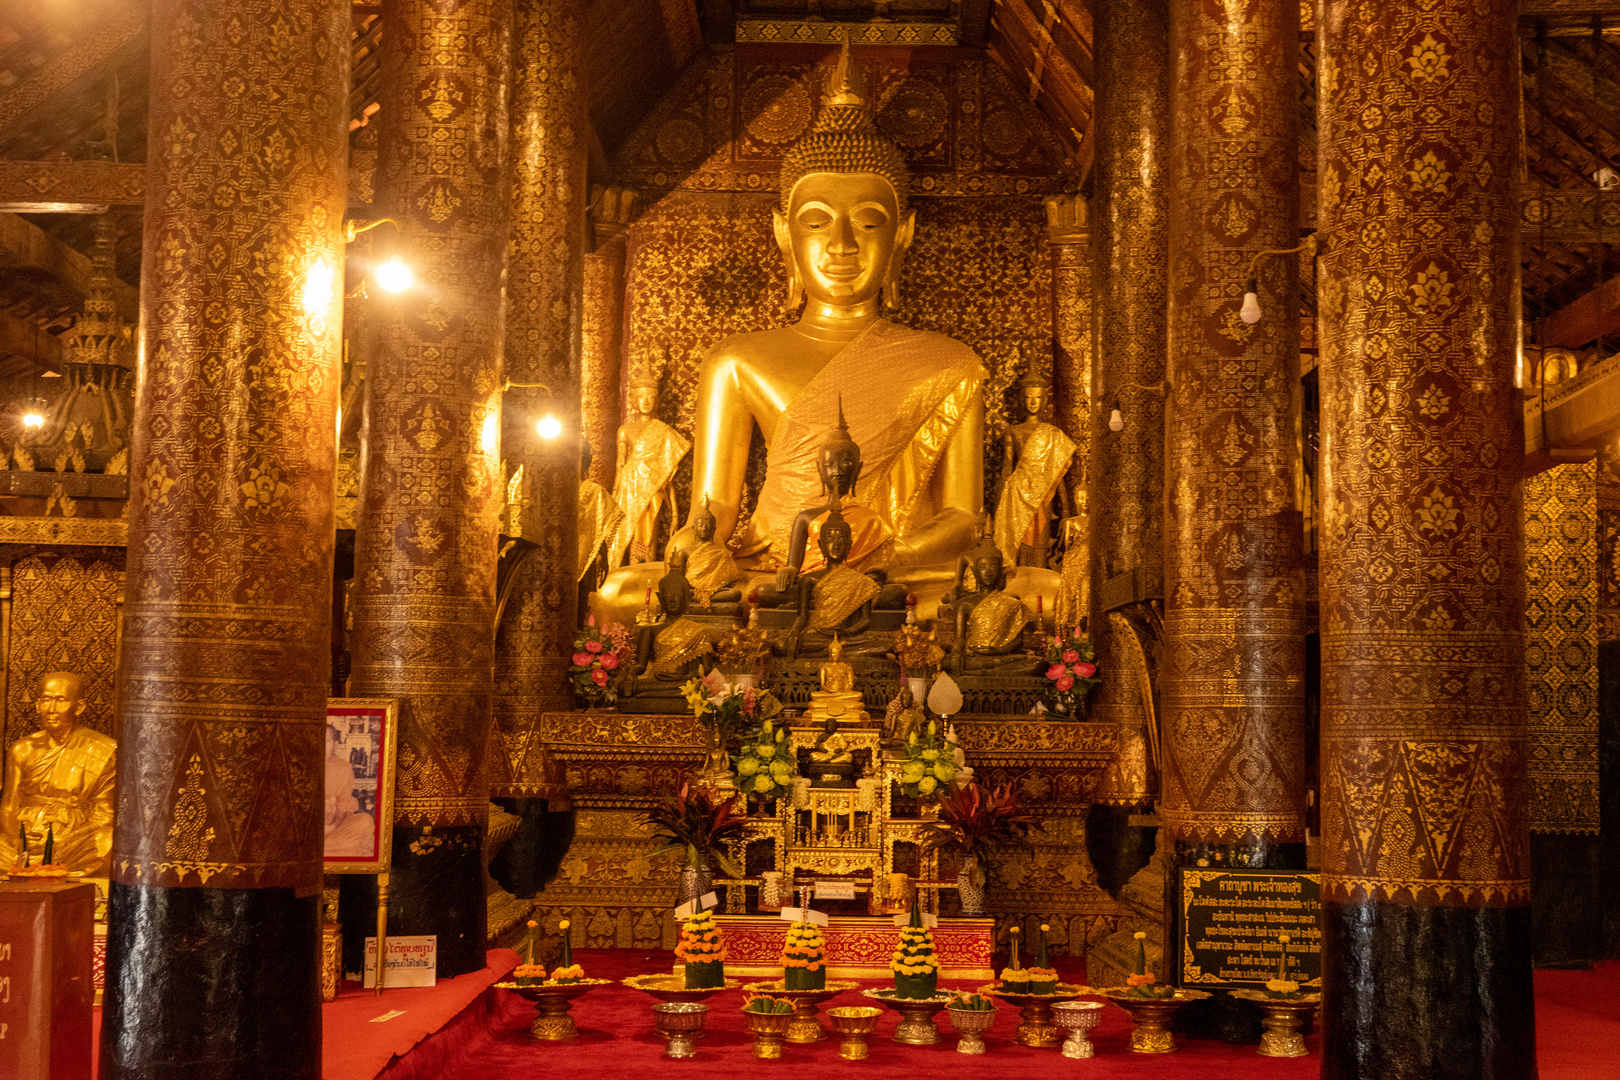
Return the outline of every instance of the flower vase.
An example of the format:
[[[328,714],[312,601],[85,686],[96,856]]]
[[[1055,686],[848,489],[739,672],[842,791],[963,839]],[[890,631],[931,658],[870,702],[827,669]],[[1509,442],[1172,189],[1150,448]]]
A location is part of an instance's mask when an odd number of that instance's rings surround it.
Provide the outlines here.
[[[704,895],[712,891],[712,875],[705,861],[700,857],[696,864],[690,863],[681,870],[677,904],[700,899]]]
[[[983,915],[986,895],[985,889],[977,881],[978,861],[976,857],[970,856],[963,859],[958,875],[958,893],[962,915],[966,917],[979,917]]]
[[[929,681],[926,677],[908,677],[907,682],[908,686],[911,691],[913,700],[918,708],[924,708],[926,703]]]

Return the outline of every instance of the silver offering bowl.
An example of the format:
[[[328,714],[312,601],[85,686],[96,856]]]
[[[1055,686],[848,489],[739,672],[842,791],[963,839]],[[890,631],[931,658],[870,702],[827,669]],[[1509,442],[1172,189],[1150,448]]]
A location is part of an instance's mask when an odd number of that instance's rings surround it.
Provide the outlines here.
[[[1050,1007],[1058,1025],[1066,1029],[1069,1033],[1061,1051],[1062,1055],[1069,1058],[1092,1058],[1096,1053],[1088,1037],[1089,1033],[1101,1020],[1104,1003],[1092,1001],[1069,1001],[1055,1003]]]
[[[953,1026],[961,1036],[957,1048],[958,1052],[966,1054],[984,1054],[986,1050],[982,1035],[994,1022],[997,1010],[992,1009],[984,1010],[960,1009],[948,1006],[947,1010]]]
[[[695,1056],[692,1038],[704,1028],[709,1005],[701,1003],[677,1002],[661,1002],[652,1007],[658,1032],[666,1039],[665,1057],[675,1059],[691,1058]]]

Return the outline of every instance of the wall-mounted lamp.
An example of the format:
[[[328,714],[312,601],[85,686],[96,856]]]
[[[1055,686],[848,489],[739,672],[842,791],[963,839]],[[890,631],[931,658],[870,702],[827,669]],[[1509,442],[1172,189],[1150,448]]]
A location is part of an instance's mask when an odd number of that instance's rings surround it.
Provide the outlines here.
[[[23,426],[27,429],[37,429],[42,427],[44,423],[44,418],[42,414],[32,411],[25,414],[22,418]]]
[[[1111,432],[1119,432],[1124,430],[1125,422],[1120,401],[1117,395],[1114,400],[1108,422],[1108,427]],[[1124,384],[1119,389],[1134,388],[1153,393],[1166,393],[1168,389],[1168,376],[1156,384],[1148,385],[1131,382]]]
[[[1123,430],[1124,424],[1119,401],[1116,399],[1113,406],[1109,420],[1108,425],[1110,431],[1117,432]]]
[[[409,290],[414,282],[414,275],[411,268],[395,253],[384,261],[373,266],[372,277],[378,287],[385,292],[396,294]],[[395,219],[385,217],[372,220],[350,219],[345,224],[345,243],[352,243],[359,236],[383,224],[393,225],[397,232],[399,225]],[[364,297],[364,283],[361,287],[345,298]]]
[[[1316,234],[1312,233],[1301,245],[1288,249],[1268,249],[1256,252],[1251,261],[1244,299],[1238,315],[1245,324],[1254,325],[1260,321],[1262,314],[1259,302],[1257,274],[1260,261],[1263,257],[1296,254],[1309,249],[1314,252],[1316,245]]]
[[[536,432],[542,439],[553,440],[559,437],[562,432],[562,424],[552,411],[547,410],[541,418],[536,422]],[[515,388],[526,389],[540,389],[549,397],[552,392],[548,385],[541,383],[517,383],[507,379],[503,386],[503,390]]]

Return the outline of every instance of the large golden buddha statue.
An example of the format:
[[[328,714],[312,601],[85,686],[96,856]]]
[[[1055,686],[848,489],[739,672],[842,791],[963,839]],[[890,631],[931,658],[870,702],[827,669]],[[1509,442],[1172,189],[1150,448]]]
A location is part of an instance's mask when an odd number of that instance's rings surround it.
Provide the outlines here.
[[[775,237],[787,262],[790,303],[807,302],[797,323],[726,339],[707,351],[699,374],[694,443],[693,492],[708,492],[719,536],[726,537],[747,579],[745,594],[785,563],[795,517],[828,501],[819,459],[839,407],[862,458],[860,503],[877,515],[889,534],[882,562],[890,580],[928,599],[947,588],[958,555],[972,547],[983,495],[985,368],[970,347],[943,335],[904,327],[883,318],[882,308],[895,305],[902,266],[916,223],[908,202],[909,173],[900,151],[877,131],[869,101],[846,42],[813,129],[790,149],[780,173],[780,206],[773,214]],[[595,602],[599,615],[624,618],[644,594],[654,570],[633,567],[608,577]],[[737,530],[752,432],[757,426],[767,445],[766,475],[752,515],[742,530]],[[1055,596],[1057,575],[1034,570],[1020,576],[1019,591]],[[683,550],[695,541],[690,521],[671,541],[672,550]]]

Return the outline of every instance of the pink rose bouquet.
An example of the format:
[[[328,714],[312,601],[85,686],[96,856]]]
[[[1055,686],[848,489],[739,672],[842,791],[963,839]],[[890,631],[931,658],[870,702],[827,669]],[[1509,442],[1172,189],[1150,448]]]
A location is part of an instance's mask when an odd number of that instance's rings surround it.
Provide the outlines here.
[[[587,619],[586,626],[576,633],[571,654],[570,677],[576,694],[587,707],[599,707],[612,703],[612,685],[615,673],[628,658],[630,646],[628,632],[618,624],[610,623],[598,625],[593,616]]]
[[[1067,631],[1060,629],[1048,642],[1044,660],[1046,665],[1044,676],[1049,683],[1045,704],[1048,712],[1061,718],[1080,718],[1083,714],[1085,699],[1092,687],[1098,683],[1094,649],[1077,626]]]

